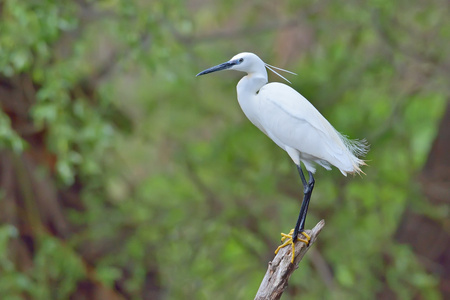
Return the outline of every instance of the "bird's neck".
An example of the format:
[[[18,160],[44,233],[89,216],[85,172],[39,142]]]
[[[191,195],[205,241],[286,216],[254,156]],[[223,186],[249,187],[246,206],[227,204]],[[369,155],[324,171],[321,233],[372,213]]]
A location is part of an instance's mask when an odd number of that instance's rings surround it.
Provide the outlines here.
[[[237,90],[238,96],[249,96],[256,95],[262,87],[268,83],[268,78],[267,73],[264,69],[264,72],[253,73],[249,73],[248,75],[243,77],[239,82],[237,86]]]
[[[246,76],[242,78],[239,82],[237,86],[237,96],[239,104],[244,113],[250,121],[264,132],[266,132],[259,122],[256,106],[257,108],[259,100],[258,93],[262,87],[266,85],[268,81],[267,72],[255,74],[256,73],[250,73]]]

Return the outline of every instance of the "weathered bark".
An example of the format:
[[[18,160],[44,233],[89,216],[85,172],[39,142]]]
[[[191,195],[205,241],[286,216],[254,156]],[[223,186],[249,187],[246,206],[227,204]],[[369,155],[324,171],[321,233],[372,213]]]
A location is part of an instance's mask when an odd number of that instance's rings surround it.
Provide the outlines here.
[[[302,242],[298,240],[295,244],[295,257],[293,265],[291,262],[291,254],[292,246],[289,245],[281,249],[271,262],[269,262],[268,269],[257,293],[254,300],[273,300],[280,299],[285,289],[287,288],[289,279],[292,274],[298,267],[300,262],[307,251],[311,248],[325,224],[325,220],[321,220],[312,230],[306,230],[306,233],[310,235],[311,239],[308,247]]]

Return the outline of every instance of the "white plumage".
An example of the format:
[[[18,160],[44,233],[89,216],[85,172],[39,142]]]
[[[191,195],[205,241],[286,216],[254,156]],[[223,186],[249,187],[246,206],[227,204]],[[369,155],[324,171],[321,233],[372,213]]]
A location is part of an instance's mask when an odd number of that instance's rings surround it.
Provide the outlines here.
[[[334,128],[309,101],[291,87],[281,83],[268,83],[266,67],[274,71],[271,66],[267,65],[255,54],[243,52],[235,56],[228,62],[201,72],[199,75],[215,72],[214,68],[236,70],[248,73],[239,82],[237,86],[238,101],[244,113],[250,121],[269,137],[281,148],[287,152],[296,165],[303,163],[308,171],[315,173],[314,162],[330,171],[330,165],[337,167],[345,177],[349,173],[362,173],[360,166],[366,164],[356,156],[364,155],[367,151],[367,147],[364,141],[355,141],[349,140],[338,132]]]

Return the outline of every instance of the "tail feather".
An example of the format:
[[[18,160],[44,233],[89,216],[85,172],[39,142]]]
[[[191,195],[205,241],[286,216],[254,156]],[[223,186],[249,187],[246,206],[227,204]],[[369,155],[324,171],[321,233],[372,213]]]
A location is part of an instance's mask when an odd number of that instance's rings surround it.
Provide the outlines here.
[[[367,165],[365,161],[360,158],[365,156],[369,150],[370,147],[366,139],[358,140],[351,140],[346,136],[339,133],[339,135],[344,144],[349,151],[349,157],[352,163],[353,170],[349,171],[344,170],[346,171],[340,170],[345,176],[348,174],[365,174],[360,167]]]

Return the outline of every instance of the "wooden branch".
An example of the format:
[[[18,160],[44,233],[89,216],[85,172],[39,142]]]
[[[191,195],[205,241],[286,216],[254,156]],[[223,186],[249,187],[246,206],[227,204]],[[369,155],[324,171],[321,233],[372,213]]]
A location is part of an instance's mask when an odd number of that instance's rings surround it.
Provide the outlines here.
[[[311,248],[325,224],[325,220],[321,220],[312,230],[306,230],[306,233],[310,235],[311,239],[308,247],[302,242],[298,240],[295,244],[295,256],[294,263],[291,265],[291,257],[292,246],[289,245],[281,249],[271,262],[270,262],[266,273],[258,291],[255,297],[255,300],[273,300],[280,299],[282,294],[288,285],[288,281],[293,272],[297,269],[300,262],[307,251]]]

